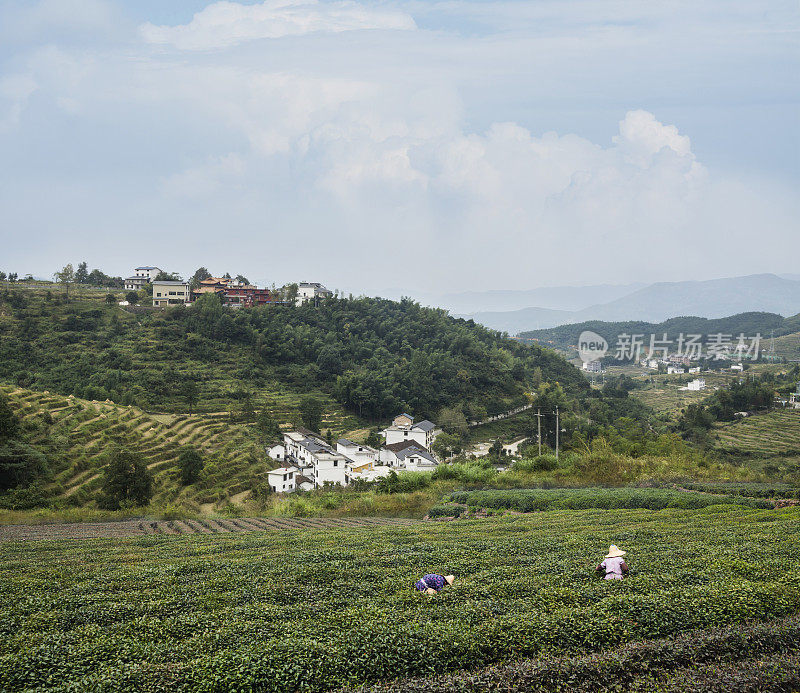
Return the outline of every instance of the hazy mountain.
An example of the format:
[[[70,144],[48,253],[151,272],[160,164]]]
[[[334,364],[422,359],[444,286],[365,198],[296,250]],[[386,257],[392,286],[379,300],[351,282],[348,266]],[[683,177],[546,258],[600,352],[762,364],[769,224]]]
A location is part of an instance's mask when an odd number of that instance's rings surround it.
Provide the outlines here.
[[[527,290],[506,290],[472,291],[425,297],[426,302],[445,308],[454,313],[469,314],[480,312],[501,312],[528,309],[532,306],[553,311],[576,311],[595,303],[604,303],[613,301],[646,286],[643,282],[620,285],[604,284],[600,285],[576,286],[543,287]]]
[[[473,320],[488,327],[514,335],[522,331],[544,329],[579,321],[576,317],[577,313],[572,311],[561,311],[532,307],[514,311],[485,311],[472,314],[454,316]]]
[[[654,283],[607,302],[597,303],[581,309],[568,311],[546,310],[538,307],[512,311],[479,311],[466,316],[489,327],[514,334],[521,331],[543,329],[560,325],[596,320],[612,322],[633,320],[658,323],[675,316],[690,315],[708,318],[719,318],[744,312],[768,312],[788,316],[800,313],[800,281],[784,278],[771,274],[761,274],[715,280]]]

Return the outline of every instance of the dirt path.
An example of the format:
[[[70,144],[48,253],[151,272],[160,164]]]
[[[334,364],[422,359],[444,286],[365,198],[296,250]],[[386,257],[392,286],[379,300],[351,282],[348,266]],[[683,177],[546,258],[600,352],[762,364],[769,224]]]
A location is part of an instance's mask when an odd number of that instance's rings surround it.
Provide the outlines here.
[[[322,529],[329,528],[382,526],[405,526],[419,522],[413,519],[372,517],[360,518],[300,518],[283,517],[279,518],[248,518],[184,520],[128,520],[115,522],[47,524],[37,525],[0,525],[0,541],[111,538],[117,538],[153,535],[175,535],[221,533],[237,533],[312,528]]]

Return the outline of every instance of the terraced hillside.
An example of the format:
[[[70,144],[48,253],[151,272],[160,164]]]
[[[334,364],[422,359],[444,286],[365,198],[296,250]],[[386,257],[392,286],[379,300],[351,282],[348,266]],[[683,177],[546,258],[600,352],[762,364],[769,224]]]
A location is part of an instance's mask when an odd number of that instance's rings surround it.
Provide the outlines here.
[[[113,444],[121,444],[141,455],[154,475],[155,487],[153,503],[164,506],[177,502],[210,510],[229,502],[240,503],[254,486],[263,482],[264,474],[272,466],[252,429],[248,426],[231,424],[224,415],[151,415],[135,407],[118,406],[110,402],[91,401],[0,385],[0,391],[7,396],[11,407],[16,411],[31,439],[49,453],[54,480],[47,486],[70,505],[81,506],[91,501],[99,489],[106,451]],[[188,445],[195,447],[204,454],[206,465],[202,479],[191,487],[181,488],[178,482],[177,460],[182,448]]]
[[[716,425],[714,432],[719,439],[717,446],[721,451],[732,454],[743,454],[759,456],[777,456],[800,455],[800,410],[778,410],[767,413],[751,416],[739,421]]]

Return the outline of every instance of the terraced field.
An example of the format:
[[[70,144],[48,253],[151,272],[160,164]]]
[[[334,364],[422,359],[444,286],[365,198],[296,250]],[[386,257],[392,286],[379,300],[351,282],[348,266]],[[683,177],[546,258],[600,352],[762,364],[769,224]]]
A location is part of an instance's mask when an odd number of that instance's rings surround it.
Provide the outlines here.
[[[680,410],[691,404],[698,403],[708,396],[709,391],[695,391],[681,390],[676,386],[663,387],[651,388],[631,391],[631,395],[653,409],[657,413],[672,417],[678,415]]]
[[[274,466],[268,461],[251,427],[229,423],[225,415],[151,415],[135,407],[118,406],[110,402],[89,401],[0,385],[0,392],[4,393],[34,440],[38,437],[53,453],[50,457],[58,466],[52,470],[55,476],[49,488],[75,505],[82,505],[91,500],[99,489],[106,452],[111,444],[120,444],[143,456],[155,477],[154,503],[165,505],[179,501],[188,501],[199,504],[222,504],[237,494],[248,491],[256,480],[261,481],[265,472]],[[178,483],[177,459],[182,448],[188,445],[198,448],[207,457],[204,482],[182,489]]]
[[[800,410],[778,410],[767,413],[751,416],[735,422],[718,424],[713,432],[719,438],[717,446],[721,451],[732,454],[746,454],[758,456],[789,456],[800,455]]]
[[[46,525],[0,525],[0,541],[111,538],[116,538],[155,535],[216,534],[298,529],[353,528],[375,527],[394,525],[401,526],[413,524],[415,520],[404,518],[352,518],[223,518],[194,520],[190,519],[166,521],[136,520],[113,522],[52,524]]]

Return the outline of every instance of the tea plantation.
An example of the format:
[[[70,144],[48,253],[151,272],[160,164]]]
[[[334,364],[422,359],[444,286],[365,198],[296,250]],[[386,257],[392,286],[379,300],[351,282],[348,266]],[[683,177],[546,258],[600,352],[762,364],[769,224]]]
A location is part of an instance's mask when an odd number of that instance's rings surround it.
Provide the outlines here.
[[[404,678],[442,676],[502,663],[506,668],[483,671],[484,690],[570,690],[573,684],[535,676],[544,667],[589,671],[580,658],[596,653],[603,671],[610,671],[627,657],[645,672],[653,659],[652,683],[664,667],[673,645],[658,645],[658,639],[674,639],[675,667],[690,666],[691,638],[710,632],[697,652],[725,651],[725,667],[760,655],[784,668],[798,657],[788,643],[796,643],[797,622],[778,620],[800,614],[800,508],[768,509],[714,505],[699,509],[563,510],[493,519],[419,523],[412,526],[297,530],[244,535],[153,536],[122,540],[11,542],[0,545],[0,690],[97,691],[327,691],[348,687],[389,685]],[[632,574],[624,583],[600,581],[593,570],[612,542],[626,549]],[[433,598],[412,591],[413,580],[430,571],[455,573],[456,585]],[[509,671],[525,683],[516,688],[502,683]],[[523,665],[533,657],[546,664]]]

